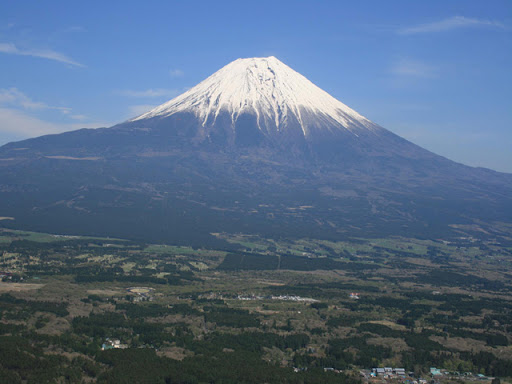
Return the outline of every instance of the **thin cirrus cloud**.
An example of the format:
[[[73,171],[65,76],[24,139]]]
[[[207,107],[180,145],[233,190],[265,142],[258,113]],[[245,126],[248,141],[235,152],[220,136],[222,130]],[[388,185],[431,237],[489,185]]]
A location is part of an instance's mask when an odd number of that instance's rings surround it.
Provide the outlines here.
[[[65,107],[61,107],[51,106],[43,102],[35,101],[22,92],[15,88],[11,88],[7,89],[0,89],[0,105],[4,106],[8,106],[30,110],[57,110],[61,112],[66,115],[71,114],[71,108]]]
[[[46,134],[51,134],[63,132],[71,129],[69,125],[51,123],[29,115],[23,111],[0,107],[0,119],[2,122],[0,129],[0,134],[13,134],[18,138],[22,138],[38,136]]]
[[[480,28],[485,27],[489,28],[506,29],[506,26],[500,22],[492,20],[470,18],[462,16],[456,16],[434,22],[422,24],[401,29],[397,31],[399,34],[406,35],[435,33],[465,28]]]
[[[37,136],[45,134],[52,134],[72,130],[79,128],[83,128],[83,123],[76,123],[77,122],[87,120],[87,116],[80,114],[73,113],[73,108],[50,105],[44,102],[34,100],[21,91],[16,88],[10,88],[6,89],[0,89],[0,122],[0,146],[4,140],[3,136],[7,135],[14,139],[18,139]],[[44,111],[55,111],[65,116],[70,121],[69,123],[56,123],[44,120],[36,116]],[[88,123],[87,126],[94,128],[106,125],[99,123]],[[71,121],[76,121],[72,124]]]
[[[140,105],[133,105],[129,107],[129,117],[139,116],[150,111],[151,110],[157,107],[159,105],[147,104],[144,104]]]
[[[84,67],[86,66],[70,58],[64,54],[48,49],[22,49],[18,48],[15,44],[11,43],[0,43],[0,53],[23,56],[28,56],[47,59],[79,67]]]
[[[84,128],[85,123],[69,123],[69,124],[49,122],[33,116],[28,115],[25,111],[6,108],[0,106],[0,120],[2,123],[0,126],[0,145],[12,140],[16,140],[50,134],[54,134]],[[85,124],[88,128],[95,128],[111,126],[111,123],[101,123],[89,123]]]
[[[397,62],[392,66],[391,71],[394,75],[402,76],[424,78],[433,78],[437,76],[436,69],[432,66],[417,60],[407,59],[402,59]]]
[[[184,71],[179,69],[170,69],[169,71],[169,75],[174,78],[181,77],[185,76],[184,75]]]

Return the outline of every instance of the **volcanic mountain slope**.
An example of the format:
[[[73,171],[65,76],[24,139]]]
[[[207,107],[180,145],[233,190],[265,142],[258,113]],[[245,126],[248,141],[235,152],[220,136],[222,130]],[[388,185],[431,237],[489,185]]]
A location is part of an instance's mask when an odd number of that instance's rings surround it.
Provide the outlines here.
[[[11,143],[0,148],[0,216],[15,219],[2,222],[6,225],[51,232],[105,235],[161,241],[208,244],[214,231],[258,233],[268,236],[325,237],[399,235],[448,237],[467,227],[489,236],[508,236],[512,215],[512,175],[461,165],[424,150],[370,121],[331,96],[274,57],[236,60],[180,96],[140,116],[110,128],[87,129]]]

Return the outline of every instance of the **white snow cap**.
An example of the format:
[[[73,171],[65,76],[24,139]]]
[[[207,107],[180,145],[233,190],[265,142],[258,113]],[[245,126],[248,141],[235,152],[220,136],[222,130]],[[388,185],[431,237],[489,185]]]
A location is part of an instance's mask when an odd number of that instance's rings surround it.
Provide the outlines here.
[[[256,58],[238,59],[228,64],[194,87],[177,97],[133,119],[134,121],[157,117],[165,117],[180,112],[192,112],[199,118],[203,126],[214,123],[220,112],[229,112],[234,124],[240,114],[247,113],[256,115],[260,129],[269,131],[269,123],[278,131],[283,128],[292,117],[300,123],[304,135],[308,137],[309,127],[314,119],[319,117],[331,130],[334,125],[337,129],[346,129],[353,132],[362,129],[373,130],[379,127],[315,85],[306,78],[272,56],[265,58]]]

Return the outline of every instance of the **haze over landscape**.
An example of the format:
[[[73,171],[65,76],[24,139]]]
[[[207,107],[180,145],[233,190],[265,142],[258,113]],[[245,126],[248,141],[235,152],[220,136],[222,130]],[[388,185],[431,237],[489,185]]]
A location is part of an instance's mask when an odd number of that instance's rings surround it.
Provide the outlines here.
[[[0,4],[0,383],[195,383],[493,384],[512,383],[512,174],[511,3],[465,1],[417,3],[400,1],[357,4],[293,2],[241,4],[226,2],[156,2],[144,7],[135,3],[112,4],[24,3]]]

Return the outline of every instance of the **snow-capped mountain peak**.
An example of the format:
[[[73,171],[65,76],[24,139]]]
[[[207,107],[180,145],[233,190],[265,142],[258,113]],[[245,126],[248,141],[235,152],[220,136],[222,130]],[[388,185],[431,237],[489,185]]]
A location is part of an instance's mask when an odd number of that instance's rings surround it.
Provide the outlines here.
[[[306,78],[272,56],[271,57],[238,59],[225,66],[197,85],[181,95],[130,121],[134,122],[154,118],[164,118],[179,112],[191,112],[198,118],[203,127],[214,125],[220,113],[229,113],[233,127],[240,116],[247,114],[255,116],[258,129],[264,133],[278,132],[299,126],[306,139],[313,129],[341,130],[348,131],[356,135],[358,130],[376,130],[377,126],[315,85]]]

